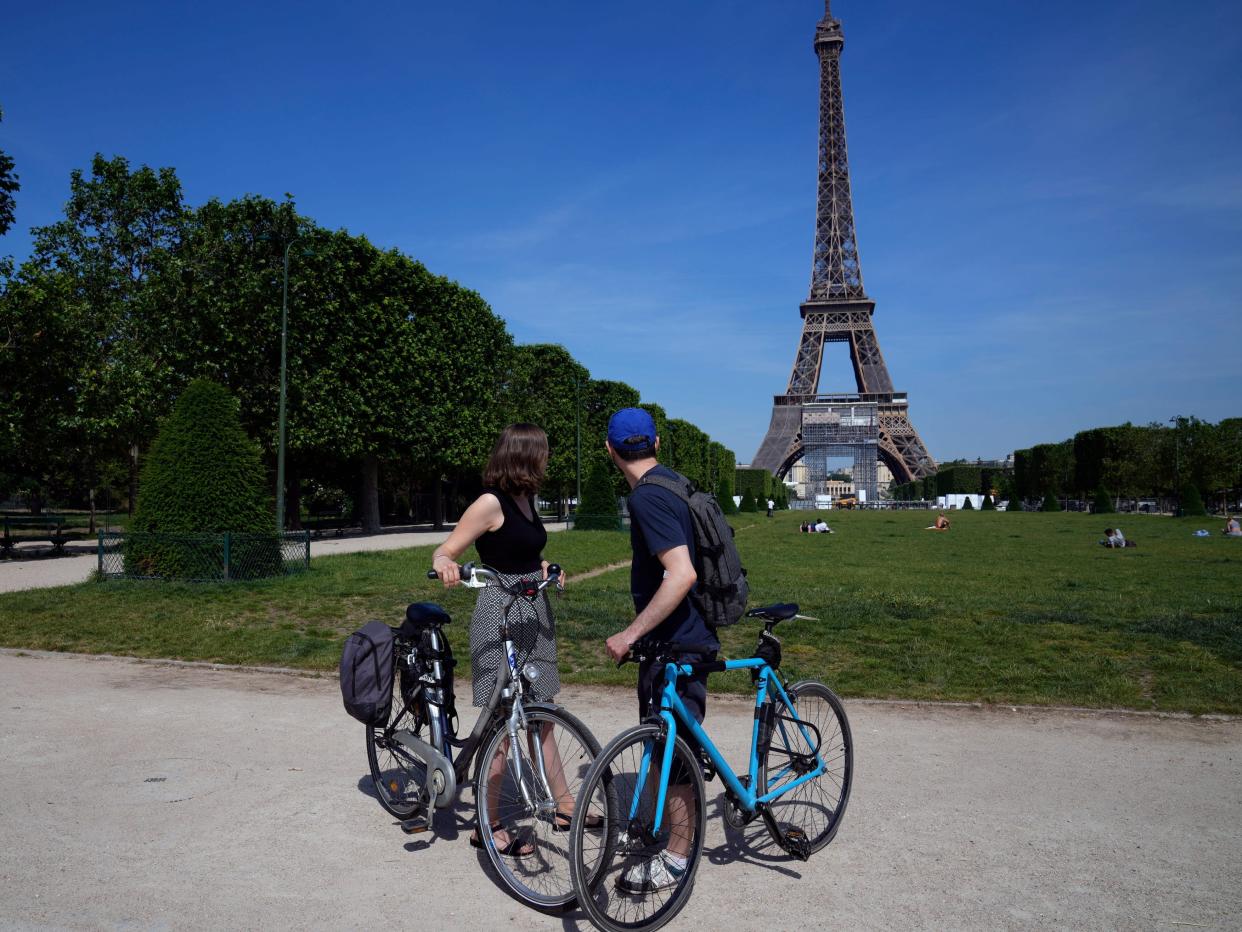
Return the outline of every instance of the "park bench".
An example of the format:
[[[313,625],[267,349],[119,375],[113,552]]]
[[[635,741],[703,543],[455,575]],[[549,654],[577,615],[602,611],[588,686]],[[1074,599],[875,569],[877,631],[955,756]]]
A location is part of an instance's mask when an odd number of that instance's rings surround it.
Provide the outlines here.
[[[76,539],[78,535],[65,532],[66,519],[64,515],[3,515],[2,523],[3,533],[0,537],[0,556],[11,556],[20,541],[47,541],[52,544],[54,554],[62,556],[66,542]]]
[[[314,507],[308,510],[308,521],[304,524],[305,529],[311,531],[315,537],[322,536],[326,531],[331,530],[335,532],[334,536],[341,537],[345,528],[351,523],[346,519],[344,505]]]

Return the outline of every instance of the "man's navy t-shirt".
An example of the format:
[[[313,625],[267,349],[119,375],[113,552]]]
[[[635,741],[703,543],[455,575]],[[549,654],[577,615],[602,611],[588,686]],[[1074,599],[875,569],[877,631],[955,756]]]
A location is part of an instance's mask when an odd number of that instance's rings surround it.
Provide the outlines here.
[[[629,496],[628,507],[631,518],[631,542],[634,554],[631,573],[631,590],[636,612],[640,613],[648,604],[663,581],[665,569],[656,554],[683,545],[688,547],[691,563],[695,562],[695,546],[692,521],[688,505],[669,490],[653,485],[638,484]],[[652,640],[699,646],[707,650],[718,650],[719,643],[687,596],[647,637]],[[677,474],[663,466],[657,465],[644,475],[661,475],[677,479]]]

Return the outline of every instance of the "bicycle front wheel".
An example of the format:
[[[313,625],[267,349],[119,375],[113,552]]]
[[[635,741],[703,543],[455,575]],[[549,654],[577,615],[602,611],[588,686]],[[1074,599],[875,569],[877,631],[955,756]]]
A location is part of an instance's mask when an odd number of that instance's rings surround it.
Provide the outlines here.
[[[644,725],[622,732],[599,755],[578,795],[577,812],[571,832],[570,862],[577,901],[594,924],[604,930],[647,930],[659,928],[676,916],[688,900],[703,847],[706,813],[704,781],[700,764],[681,737],[676,740],[661,823],[655,824],[661,766],[666,740],[659,725]]]
[[[393,700],[389,721],[384,725],[367,727],[366,734],[367,753],[372,778],[378,800],[385,810],[399,819],[407,820],[426,807],[424,789],[427,774],[425,764],[393,739],[392,735],[399,731],[407,731],[426,740],[425,729],[425,708],[420,697],[407,709],[398,694]]]
[[[852,780],[853,747],[849,723],[840,699],[824,684],[814,681],[801,681],[788,688],[789,705],[774,696],[772,733],[759,762],[758,792],[760,796],[793,783],[819,766],[817,760],[826,768],[819,776],[794,787],[769,804],[777,825],[787,834],[800,833],[813,853],[828,844],[836,834],[848,801]]]
[[[478,763],[475,787],[479,834],[493,868],[514,894],[529,905],[551,911],[573,906],[574,896],[569,863],[569,837],[577,794],[599,750],[598,742],[582,722],[561,708],[538,706],[526,709],[516,742],[511,741],[505,729],[497,730],[486,743]]]

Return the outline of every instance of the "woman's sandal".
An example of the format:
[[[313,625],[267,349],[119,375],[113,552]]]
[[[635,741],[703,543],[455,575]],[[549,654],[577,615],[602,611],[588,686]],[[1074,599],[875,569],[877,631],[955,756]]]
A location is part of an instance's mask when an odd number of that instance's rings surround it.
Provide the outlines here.
[[[557,810],[554,817],[555,821],[554,830],[560,832],[569,831],[572,823],[572,814]],[[602,829],[604,824],[603,817],[597,813],[589,813],[586,819],[585,826],[587,830],[598,831]]]
[[[531,856],[536,853],[534,847],[523,841],[516,833],[510,832],[510,839],[503,847],[497,846],[497,851],[501,856],[522,858]],[[484,846],[481,837],[480,829],[476,828],[469,838],[470,845],[481,850]],[[490,829],[493,834],[504,827],[500,821],[491,823]]]

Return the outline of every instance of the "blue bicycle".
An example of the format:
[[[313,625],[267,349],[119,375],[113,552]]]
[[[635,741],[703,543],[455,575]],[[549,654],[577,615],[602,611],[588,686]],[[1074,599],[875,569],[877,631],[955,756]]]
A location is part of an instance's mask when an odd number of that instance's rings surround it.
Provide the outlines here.
[[[577,901],[597,927],[608,930],[648,930],[660,927],[676,916],[689,898],[703,849],[706,808],[704,778],[719,774],[724,785],[725,820],[738,829],[760,818],[779,848],[803,861],[830,842],[839,828],[851,789],[853,749],[849,723],[839,698],[823,683],[805,679],[785,688],[777,673],[781,660],[780,642],[772,630],[782,622],[801,617],[795,604],[777,604],[751,610],[746,615],[765,620],[754,658],[687,663],[673,659],[688,649],[675,645],[651,645],[633,650],[623,662],[652,660],[665,663],[665,677],[657,684],[659,713],[619,735],[597,756],[580,790],[570,838],[570,865]],[[750,669],[757,693],[748,772],[740,777],[731,769],[703,728],[690,716],[675,690],[678,677],[737,669]]]

